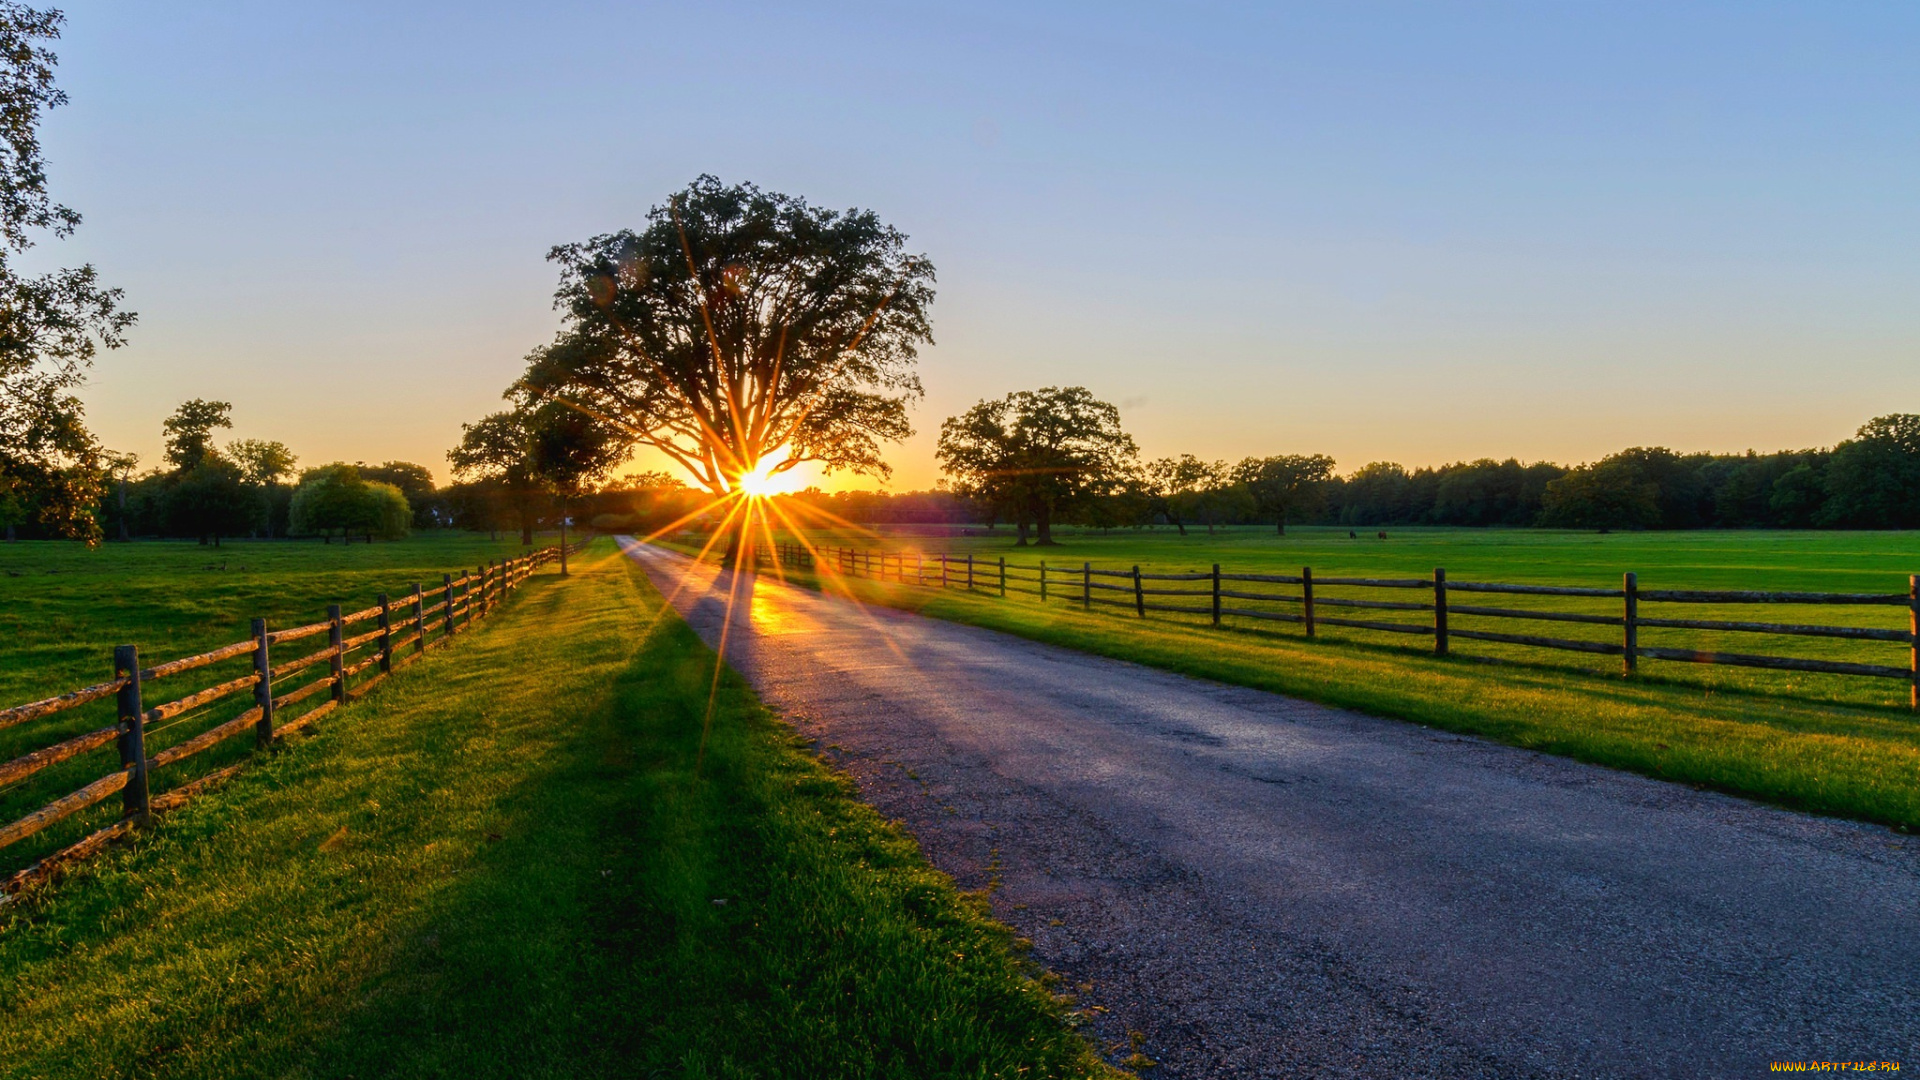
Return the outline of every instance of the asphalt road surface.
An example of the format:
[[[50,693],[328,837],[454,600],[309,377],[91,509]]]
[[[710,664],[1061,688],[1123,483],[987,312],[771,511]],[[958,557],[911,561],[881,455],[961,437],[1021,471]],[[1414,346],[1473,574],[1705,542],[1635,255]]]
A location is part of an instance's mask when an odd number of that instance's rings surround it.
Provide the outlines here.
[[[741,582],[726,657],[771,705],[858,779],[864,799],[914,832],[932,861],[966,888],[991,887],[995,913],[1034,942],[1034,957],[1077,987],[1097,1041],[1118,1059],[1136,1043],[1157,1065],[1150,1077],[1755,1077],[1776,1061],[1920,1061],[1920,843],[1884,828],[1817,818],[1406,724],[1170,674],[747,577]],[[706,641],[718,642],[731,577],[658,548],[628,548]]]

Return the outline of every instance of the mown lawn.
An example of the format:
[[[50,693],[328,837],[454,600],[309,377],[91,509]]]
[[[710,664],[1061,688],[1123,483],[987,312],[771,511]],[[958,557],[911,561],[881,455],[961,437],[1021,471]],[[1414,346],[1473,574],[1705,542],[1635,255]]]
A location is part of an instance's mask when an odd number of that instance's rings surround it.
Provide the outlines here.
[[[1204,617],[1154,615],[1144,621],[1117,607],[1083,612],[1077,604],[929,589],[857,579],[845,585],[859,598],[1219,681],[1265,689],[1800,808],[1911,828],[1920,826],[1920,719],[1905,708],[1906,686],[1896,681],[1796,675],[1643,661],[1640,675],[1624,679],[1615,658],[1458,642],[1456,656],[1435,658],[1419,639],[1329,628],[1310,641],[1295,627],[1239,621],[1213,629]],[[1008,538],[878,540],[893,549],[966,551],[1025,564],[1128,566],[1173,571],[1222,566],[1271,573],[1312,564],[1317,575],[1414,576],[1442,564],[1455,579],[1578,584],[1618,583],[1619,567],[1637,567],[1645,587],[1806,589],[1891,592],[1906,581],[1893,568],[1920,563],[1920,538],[1910,534],[1709,533],[1614,536],[1471,530],[1390,531],[1389,540],[1348,540],[1345,530],[1293,530],[1282,540],[1267,530],[1182,539],[1167,533],[1070,536],[1058,549],[1012,549]],[[1870,662],[1904,663],[1901,646],[1837,641],[1853,655],[1863,645],[1884,650]],[[876,539],[849,534],[809,534],[812,543],[873,545]],[[1695,617],[1754,618],[1754,612],[1710,606]],[[1861,609],[1904,626],[1903,609]],[[1578,624],[1546,624],[1545,632],[1572,637]]]
[[[911,840],[876,818],[728,673],[707,722],[714,658],[628,563],[604,544],[580,559],[575,578],[540,577],[471,634],[427,658],[125,846],[0,915],[0,1075],[15,1077],[727,1076],[732,1077],[1083,1076],[1103,1069],[999,926],[922,860]]]

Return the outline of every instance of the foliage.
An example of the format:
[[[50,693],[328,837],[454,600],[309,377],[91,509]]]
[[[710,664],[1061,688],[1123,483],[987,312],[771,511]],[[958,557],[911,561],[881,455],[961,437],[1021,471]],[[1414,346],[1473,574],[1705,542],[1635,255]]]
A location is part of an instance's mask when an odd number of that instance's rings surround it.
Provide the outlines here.
[[[340,462],[304,471],[292,498],[290,532],[329,535],[337,529],[345,537],[362,534],[368,538],[399,539],[407,534],[412,512],[403,494],[393,484],[363,479],[358,467]]]
[[[905,236],[866,210],[835,212],[809,206],[804,200],[703,176],[649,213],[649,225],[554,248],[549,257],[562,268],[556,302],[567,322],[553,343],[531,354],[523,385],[538,397],[563,399],[616,424],[635,441],[662,451],[715,495],[733,491],[740,477],[770,455],[783,454],[777,472],[806,461],[885,477],[879,444],[911,435],[905,407],[922,392],[913,370],[918,345],[929,342],[933,268],[924,258],[905,254]]]
[[[230,442],[225,449],[224,455],[238,467],[244,480],[248,483],[264,487],[283,483],[292,475],[298,459],[285,444],[277,441],[250,439]]]
[[[27,277],[14,265],[14,258],[34,246],[33,233],[44,230],[64,239],[81,223],[80,214],[50,199],[37,131],[43,114],[68,99],[54,84],[55,55],[41,43],[58,37],[64,17],[56,10],[0,2],[0,517],[10,537],[18,524],[31,520],[51,534],[96,543],[102,533],[91,511],[103,489],[101,449],[85,425],[83,407],[74,392],[100,347],[118,348],[136,316],[120,309],[121,290],[101,288],[91,264]]]
[[[1326,483],[1333,477],[1335,462],[1330,456],[1317,455],[1283,455],[1264,458],[1245,458],[1234,467],[1231,478],[1250,492],[1256,513],[1273,517],[1278,533],[1284,534],[1289,517],[1309,515],[1324,503]]]
[[[1152,494],[1152,509],[1163,516],[1178,529],[1180,535],[1186,535],[1185,521],[1195,518],[1207,493],[1228,482],[1228,470],[1224,461],[1206,462],[1189,453],[1175,457],[1160,458],[1146,464],[1144,473],[1148,489]]]
[[[1920,415],[1903,414],[1879,417],[1862,426],[1855,437],[1834,449],[1824,479],[1829,498],[1817,517],[1821,523],[1873,528],[1920,528]]]
[[[163,423],[167,460],[178,470],[183,472],[196,468],[217,452],[212,441],[212,433],[215,428],[232,428],[231,403],[194,399],[183,403]]]
[[[192,468],[183,470],[174,478],[167,505],[170,529],[174,534],[196,536],[204,542],[210,537],[217,545],[222,537],[241,535],[253,528],[265,515],[267,508],[266,493],[260,485],[249,483],[238,465],[216,456],[210,456]]]
[[[598,481],[628,456],[630,444],[613,425],[556,402],[523,403],[518,408],[488,416],[475,424],[463,425],[463,443],[448,454],[456,476],[477,478],[491,482],[491,490],[503,498],[519,518],[524,543],[529,543],[545,495],[577,496],[588,484]]]
[[[356,464],[364,479],[388,483],[400,490],[412,509],[414,529],[441,527],[451,523],[431,471],[422,465],[401,461],[387,461],[378,466],[370,466],[363,463]]]
[[[982,401],[962,415],[943,422],[936,454],[945,472],[954,479],[957,493],[991,502],[1019,524],[1024,544],[1027,524],[1036,525],[1038,544],[1051,544],[1054,520],[1090,499],[1119,489],[1136,471],[1137,448],[1121,428],[1117,408],[1096,399],[1083,387],[1051,388],[1013,393],[1002,399]]]
[[[532,439],[526,411],[519,409],[492,414],[473,424],[462,424],[462,443],[447,454],[456,478],[476,478],[487,485],[471,494],[490,496],[494,506],[482,509],[476,501],[471,509],[479,509],[492,523],[499,516],[494,507],[504,507],[518,519],[523,545],[530,544],[539,515],[542,490],[532,457]]]

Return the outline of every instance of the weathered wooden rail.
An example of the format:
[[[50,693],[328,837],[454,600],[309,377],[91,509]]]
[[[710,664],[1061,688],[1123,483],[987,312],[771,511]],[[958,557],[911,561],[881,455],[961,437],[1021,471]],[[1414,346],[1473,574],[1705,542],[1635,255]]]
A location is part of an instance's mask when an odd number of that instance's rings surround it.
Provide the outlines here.
[[[1880,594],[1763,591],[1640,589],[1636,573],[1624,573],[1620,589],[1449,580],[1441,567],[1419,578],[1316,577],[1309,566],[1294,574],[1228,573],[1215,563],[1207,572],[1148,573],[1136,565],[1123,570],[1078,566],[1021,565],[964,554],[811,546],[792,541],[756,550],[756,564],[819,569],[831,574],[999,595],[1024,594],[1043,601],[1128,608],[1143,619],[1150,613],[1207,616],[1215,626],[1230,618],[1299,624],[1309,638],[1322,626],[1428,637],[1435,655],[1448,655],[1455,640],[1621,656],[1624,673],[1633,674],[1643,659],[1902,680],[1908,684],[1908,707],[1920,711],[1920,575],[1910,575],[1906,591]],[[1886,642],[1907,646],[1903,665],[1647,645],[1638,640],[1642,628]],[[1642,605],[1702,605],[1876,606],[1905,608],[1907,628],[1648,616]],[[1614,603],[1617,614],[1454,602],[1455,594],[1571,598]],[[1462,616],[1476,623],[1510,620],[1606,627],[1619,631],[1611,640],[1524,633],[1456,625]],[[1421,620],[1325,613],[1419,612]],[[1384,599],[1394,590],[1418,591],[1419,600]],[[1259,586],[1292,586],[1292,591],[1261,590]]]
[[[518,558],[493,561],[427,589],[416,583],[396,601],[383,592],[375,605],[348,614],[332,605],[321,622],[272,630],[264,619],[252,619],[250,637],[206,652],[146,667],[133,644],[114,647],[112,680],[0,711],[0,729],[41,721],[110,697],[116,698],[115,720],[0,763],[0,791],[43,771],[114,743],[120,767],[0,827],[0,850],[19,843],[119,793],[123,809],[118,819],[0,881],[0,903],[56,868],[93,852],[240,769],[245,760],[228,764],[155,795],[153,776],[250,731],[261,748],[285,734],[302,729],[368,691],[400,667],[449,642],[487,614],[537,570],[562,558],[562,548],[549,547]],[[156,705],[153,690],[157,682],[243,660],[249,669]],[[216,704],[250,693],[251,707],[151,754],[146,745],[155,734],[180,724],[216,719]],[[305,655],[282,660],[280,648],[323,635],[325,642]]]

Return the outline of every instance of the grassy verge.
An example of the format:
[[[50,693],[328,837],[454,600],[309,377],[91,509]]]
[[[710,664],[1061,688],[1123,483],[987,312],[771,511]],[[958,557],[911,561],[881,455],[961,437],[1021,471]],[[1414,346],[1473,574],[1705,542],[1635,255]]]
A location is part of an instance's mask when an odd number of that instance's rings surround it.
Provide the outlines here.
[[[1006,932],[922,860],[912,842],[863,806],[729,675],[723,678],[700,760],[713,656],[636,573],[602,545],[570,581],[540,580],[473,633],[139,838],[0,919],[0,1075],[15,1077],[685,1076],[689,1077],[1078,1076],[1103,1068],[1065,1023],[1062,1008],[1027,972]]]
[[[1920,724],[1904,709],[1784,697],[1644,674],[1631,679],[1571,664],[1442,658],[1333,633],[1311,641],[1292,633],[1241,627],[1212,628],[1199,619],[1149,618],[975,594],[836,578],[830,585],[857,598],[1198,677],[1271,691],[1493,739],[1501,742],[1803,809],[1909,828],[1920,827]],[[789,573],[795,584],[820,587],[814,574]]]

